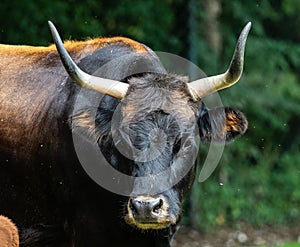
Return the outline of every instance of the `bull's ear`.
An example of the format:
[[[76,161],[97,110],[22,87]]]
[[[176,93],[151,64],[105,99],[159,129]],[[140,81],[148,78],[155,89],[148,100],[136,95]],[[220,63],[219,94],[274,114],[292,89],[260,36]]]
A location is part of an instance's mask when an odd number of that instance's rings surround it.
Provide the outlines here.
[[[221,107],[210,110],[207,110],[202,108],[198,123],[199,125],[199,130],[201,141],[205,143],[216,142],[228,142],[241,135],[245,133],[248,127],[248,123],[246,118],[243,113],[237,110],[227,107]]]

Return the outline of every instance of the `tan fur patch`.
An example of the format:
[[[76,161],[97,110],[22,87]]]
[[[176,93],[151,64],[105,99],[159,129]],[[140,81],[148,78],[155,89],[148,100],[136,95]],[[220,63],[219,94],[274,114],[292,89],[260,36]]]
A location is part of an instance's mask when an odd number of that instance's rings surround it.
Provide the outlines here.
[[[110,45],[117,44],[123,44],[129,47],[133,50],[138,53],[146,53],[148,52],[145,46],[135,41],[128,38],[120,37],[113,37],[111,38],[98,38],[90,39],[83,41],[65,41],[64,44],[65,48],[72,54],[76,53],[78,57],[73,57],[74,60],[80,59],[85,56],[97,50]],[[46,56],[51,53],[57,54],[55,45],[54,44],[47,47],[41,46],[14,45],[8,45],[0,44],[0,56],[19,56],[19,59],[27,57],[32,56],[31,59],[38,59]]]
[[[226,116],[226,131],[228,132],[232,131],[235,132],[239,131],[238,125],[239,126],[240,124],[240,119],[238,119],[236,115],[231,113],[228,113]]]
[[[3,247],[18,247],[19,245],[19,239],[17,227],[15,226],[11,220],[6,217],[0,215],[0,246]]]
[[[66,41],[64,44],[66,48],[67,49],[71,51],[79,51],[79,52],[84,48],[88,48],[92,50],[93,51],[110,45],[117,44],[124,44],[129,47],[131,47],[134,51],[142,53],[147,51],[147,49],[141,44],[140,43],[125,37],[113,37],[111,38],[97,38],[91,39],[84,41]],[[52,48],[56,49],[53,45],[48,48]]]

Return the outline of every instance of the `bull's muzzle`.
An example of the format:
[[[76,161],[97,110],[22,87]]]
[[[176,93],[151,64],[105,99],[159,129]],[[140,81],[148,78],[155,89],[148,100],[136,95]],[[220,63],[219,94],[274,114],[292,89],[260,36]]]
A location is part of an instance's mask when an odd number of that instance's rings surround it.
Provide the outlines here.
[[[142,195],[143,196],[138,196],[134,198],[130,198],[127,204],[127,214],[125,218],[126,223],[135,227],[142,229],[160,229],[165,228],[173,224],[176,224],[176,217],[169,214],[169,205],[165,197],[161,196],[154,197],[150,196],[146,196]]]

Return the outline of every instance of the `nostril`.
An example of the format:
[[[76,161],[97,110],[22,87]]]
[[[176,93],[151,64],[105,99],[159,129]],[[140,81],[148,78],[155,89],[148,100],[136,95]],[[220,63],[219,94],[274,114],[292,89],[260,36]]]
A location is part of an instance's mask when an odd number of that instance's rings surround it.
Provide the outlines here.
[[[153,207],[153,208],[152,212],[156,214],[160,213],[160,211],[163,205],[163,201],[162,199],[158,199],[154,202]]]
[[[132,214],[137,214],[138,210],[138,203],[137,205],[138,202],[136,200],[132,199],[130,199],[129,205],[130,211],[131,209]]]

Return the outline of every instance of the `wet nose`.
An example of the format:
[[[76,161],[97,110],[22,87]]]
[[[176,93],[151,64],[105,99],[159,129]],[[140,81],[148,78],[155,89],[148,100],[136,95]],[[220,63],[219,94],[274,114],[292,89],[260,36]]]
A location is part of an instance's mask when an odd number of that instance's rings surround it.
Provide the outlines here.
[[[156,219],[161,213],[164,202],[161,198],[157,198],[140,196],[141,197],[131,198],[129,204],[129,208],[134,218],[138,219],[147,220]]]

